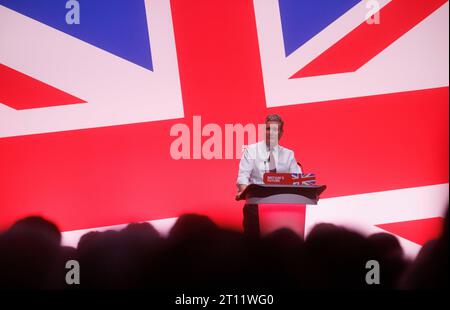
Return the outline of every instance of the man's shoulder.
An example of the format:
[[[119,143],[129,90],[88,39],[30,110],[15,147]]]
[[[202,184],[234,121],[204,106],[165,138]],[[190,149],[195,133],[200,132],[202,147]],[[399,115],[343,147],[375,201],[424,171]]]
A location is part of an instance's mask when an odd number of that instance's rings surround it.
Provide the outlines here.
[[[293,155],[294,151],[288,148],[284,147],[280,145],[279,146],[280,152],[288,153],[292,153]]]
[[[265,142],[263,141],[259,141],[261,142],[252,143],[254,144],[245,145],[244,148],[246,150],[251,151],[256,150],[260,147],[261,147],[262,142]]]
[[[243,146],[243,151],[244,157],[252,159],[257,159],[255,158],[261,157],[264,151],[263,149],[264,145],[263,146],[262,142],[264,143],[264,141],[260,142],[255,143]]]
[[[265,141],[263,140],[258,142],[244,146],[243,149],[251,152],[265,149]],[[279,149],[280,152],[287,153],[294,153],[294,151],[290,149],[280,145],[278,145]]]

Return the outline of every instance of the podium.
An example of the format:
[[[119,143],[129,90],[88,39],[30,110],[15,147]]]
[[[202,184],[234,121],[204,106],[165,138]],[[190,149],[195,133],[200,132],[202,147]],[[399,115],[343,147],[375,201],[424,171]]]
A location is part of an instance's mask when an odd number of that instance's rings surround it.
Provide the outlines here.
[[[245,189],[235,200],[245,200],[247,204],[252,204],[256,205],[263,204],[310,205],[317,205],[320,196],[326,188],[326,185],[283,185],[261,184],[250,184]],[[304,234],[305,218],[304,214],[297,226],[301,227],[297,233],[303,238]]]

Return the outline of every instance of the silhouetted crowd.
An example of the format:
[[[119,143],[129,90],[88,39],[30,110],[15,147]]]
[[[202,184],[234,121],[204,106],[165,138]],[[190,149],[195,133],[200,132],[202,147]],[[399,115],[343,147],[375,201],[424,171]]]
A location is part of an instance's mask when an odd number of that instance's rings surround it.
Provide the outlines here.
[[[249,238],[238,232],[220,228],[206,216],[191,214],[180,216],[167,237],[163,237],[148,223],[133,223],[120,231],[90,232],[81,237],[77,248],[61,246],[61,233],[54,224],[40,217],[27,217],[17,222],[6,231],[0,234],[0,289],[61,289],[68,290],[91,289],[161,289],[184,288],[202,289],[206,288],[277,289],[325,289],[329,288],[375,290],[384,289],[432,289],[448,287],[448,210],[443,231],[439,238],[426,243],[413,261],[406,259],[397,237],[387,233],[379,233],[366,237],[356,232],[331,224],[317,224],[303,241],[292,230],[280,229],[259,239]],[[80,285],[66,283],[66,263],[69,259],[79,261]],[[369,270],[366,265],[369,260],[376,260],[379,264],[379,284],[368,284],[366,277]]]

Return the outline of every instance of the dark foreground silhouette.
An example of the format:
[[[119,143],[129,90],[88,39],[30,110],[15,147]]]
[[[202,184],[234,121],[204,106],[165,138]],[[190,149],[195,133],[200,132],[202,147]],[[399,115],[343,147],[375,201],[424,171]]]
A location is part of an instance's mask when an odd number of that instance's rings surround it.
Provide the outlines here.
[[[61,289],[66,290],[89,289],[155,289],[188,288],[199,289],[222,288],[303,289],[326,289],[330,288],[375,290],[384,289],[427,289],[448,288],[448,210],[441,238],[427,242],[413,262],[406,260],[397,238],[387,233],[379,233],[366,237],[348,229],[330,224],[316,225],[304,241],[289,229],[280,229],[258,240],[247,238],[239,232],[219,228],[208,217],[192,214],[180,216],[168,235],[165,239],[148,223],[133,223],[120,231],[90,232],[81,237],[77,248],[61,246],[61,233],[54,224],[40,217],[28,217],[17,222],[9,229],[0,234],[0,289]],[[70,285],[66,284],[66,263],[70,260],[77,260],[80,265],[80,285]],[[380,284],[366,284],[366,262],[375,259],[380,265]]]

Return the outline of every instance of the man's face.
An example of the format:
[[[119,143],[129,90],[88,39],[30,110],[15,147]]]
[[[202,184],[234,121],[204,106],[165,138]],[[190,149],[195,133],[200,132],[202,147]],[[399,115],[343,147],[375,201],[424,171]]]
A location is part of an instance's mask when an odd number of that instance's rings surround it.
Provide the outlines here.
[[[282,132],[280,130],[280,123],[276,121],[270,121],[266,123],[266,142],[268,142],[269,146],[272,147],[278,145],[279,140],[282,136]]]

